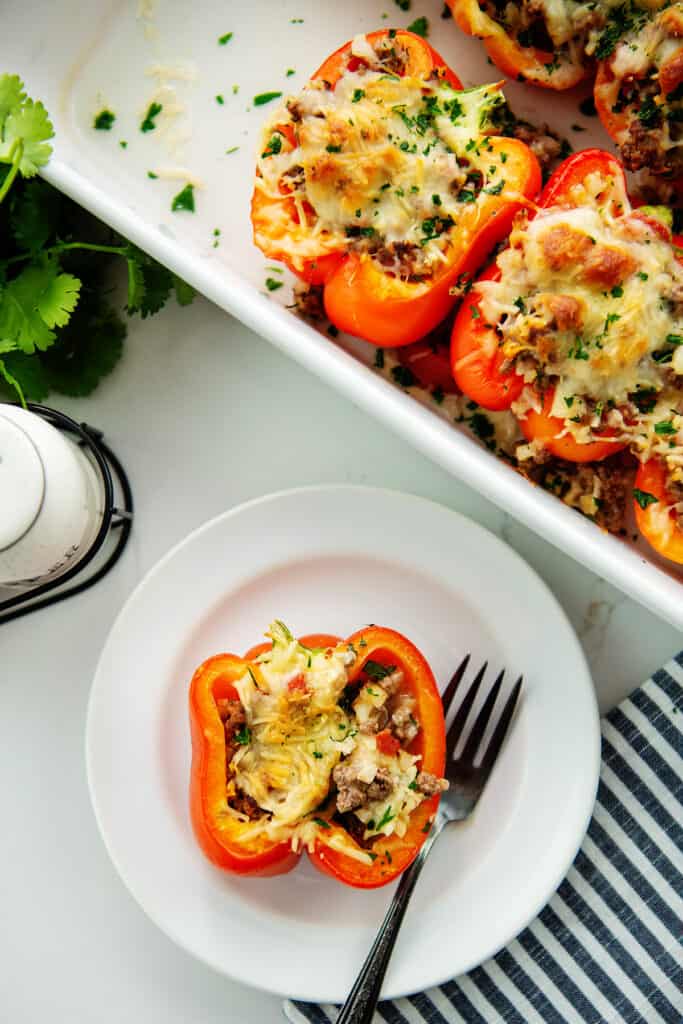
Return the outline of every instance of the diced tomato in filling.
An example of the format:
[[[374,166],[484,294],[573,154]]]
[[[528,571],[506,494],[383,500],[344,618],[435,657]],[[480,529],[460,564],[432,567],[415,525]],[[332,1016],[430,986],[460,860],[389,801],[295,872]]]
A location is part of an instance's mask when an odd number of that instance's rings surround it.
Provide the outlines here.
[[[398,739],[392,735],[389,730],[384,730],[376,736],[376,745],[378,750],[382,753],[391,756],[395,755],[400,748],[400,743]]]

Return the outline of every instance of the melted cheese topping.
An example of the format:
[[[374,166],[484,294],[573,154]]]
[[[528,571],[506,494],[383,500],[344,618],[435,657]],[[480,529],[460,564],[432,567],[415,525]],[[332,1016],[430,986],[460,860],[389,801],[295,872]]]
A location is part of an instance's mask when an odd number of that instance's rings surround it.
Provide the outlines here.
[[[497,258],[502,280],[478,283],[482,295],[481,310],[486,319],[498,325],[499,343],[529,384],[512,410],[522,418],[529,408],[541,408],[535,381],[539,374],[556,388],[552,413],[564,420],[566,431],[585,444],[595,439],[595,429],[613,428],[616,440],[625,441],[642,461],[657,453],[665,459],[674,479],[680,479],[683,456],[683,356],[683,270],[672,247],[645,221],[633,215],[624,193],[615,186],[597,199],[605,180],[590,177],[576,193],[577,208],[542,208],[531,221],[519,217],[510,238],[510,246]]]
[[[273,641],[272,649],[255,658],[252,668],[234,684],[246,716],[246,739],[230,762],[227,784],[229,796],[239,790],[253,799],[268,815],[252,821],[228,805],[228,814],[245,822],[245,838],[249,840],[263,834],[271,841],[289,840],[295,850],[307,844],[311,849],[320,828],[326,827],[315,814],[328,796],[333,770],[344,756],[362,782],[370,784],[381,767],[391,778],[392,790],[386,801],[373,801],[354,812],[367,825],[366,836],[405,834],[410,813],[425,797],[414,788],[419,759],[400,749],[395,756],[379,752],[374,735],[362,735],[358,728],[367,721],[372,710],[387,701],[387,693],[381,686],[363,686],[349,712],[339,705],[348,682],[348,667],[356,661],[356,652],[346,643],[329,649],[308,648],[299,643],[281,622],[275,621],[267,634]],[[342,837],[336,844],[368,863],[373,858]]]
[[[661,150],[668,151],[683,146],[683,95],[680,85],[683,75],[683,3],[676,3],[643,24],[639,23],[619,41],[610,60],[610,65],[615,81],[607,84],[605,90],[609,105],[617,110],[633,106],[631,114],[618,141],[623,145],[633,130],[629,120],[634,120],[640,132],[643,128],[656,131],[658,145]],[[628,93],[633,92],[636,98],[624,103],[619,96],[624,83]],[[652,85],[656,85],[657,98],[647,95]]]
[[[418,282],[438,272],[448,258],[449,236],[467,204],[475,202],[480,189],[502,190],[501,169],[487,153],[484,133],[491,111],[503,101],[497,85],[456,92],[445,82],[392,73],[387,50],[374,50],[365,36],[355,38],[352,52],[367,63],[344,73],[332,90],[322,79],[309,82],[297,97],[290,97],[272,116],[263,129],[256,187],[266,199],[276,200],[289,193],[297,211],[298,227],[281,203],[271,203],[270,220],[255,227],[255,242],[268,253],[274,238],[282,239],[287,256],[298,266],[323,252],[352,248],[377,260],[385,271]]]

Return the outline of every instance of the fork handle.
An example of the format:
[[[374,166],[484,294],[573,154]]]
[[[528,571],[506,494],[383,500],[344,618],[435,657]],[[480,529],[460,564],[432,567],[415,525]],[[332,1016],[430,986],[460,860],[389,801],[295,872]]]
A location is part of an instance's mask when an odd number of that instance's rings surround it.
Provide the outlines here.
[[[371,1024],[375,1008],[378,1002],[382,985],[407,906],[420,873],[433,844],[443,826],[443,822],[437,817],[432,828],[417,857],[403,873],[397,889],[373,944],[337,1019],[336,1024]]]

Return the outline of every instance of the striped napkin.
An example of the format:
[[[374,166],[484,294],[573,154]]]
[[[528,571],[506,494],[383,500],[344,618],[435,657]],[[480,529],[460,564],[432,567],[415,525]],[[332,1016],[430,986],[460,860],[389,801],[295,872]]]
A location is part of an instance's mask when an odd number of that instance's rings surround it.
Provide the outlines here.
[[[652,1024],[681,1024],[683,1018],[683,655],[683,651],[602,721],[602,766],[596,805],[583,845],[557,893],[532,924],[496,956],[468,974],[418,995],[381,1003],[375,1016],[377,1024]],[[283,1009],[292,1024],[329,1024],[336,1019],[336,1006],[286,1002]]]

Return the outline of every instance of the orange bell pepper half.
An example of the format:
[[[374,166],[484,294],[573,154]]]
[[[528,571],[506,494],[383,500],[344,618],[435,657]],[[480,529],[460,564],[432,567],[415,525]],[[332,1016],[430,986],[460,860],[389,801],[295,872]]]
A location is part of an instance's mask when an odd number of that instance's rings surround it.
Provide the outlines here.
[[[438,222],[441,199],[437,194],[435,210],[418,216],[426,237],[412,247],[420,254],[429,237],[448,239],[435,270],[403,276],[357,245],[357,235],[373,235],[374,229],[361,220],[355,227],[352,210],[346,238],[340,239],[339,231],[317,230],[318,216],[310,198],[297,200],[286,184],[266,191],[260,169],[251,205],[255,243],[268,257],[285,263],[299,278],[312,285],[322,285],[325,311],[335,327],[379,346],[399,347],[417,341],[433,329],[453,307],[458,299],[454,287],[461,276],[476,271],[493,247],[509,233],[513,216],[528,197],[537,195],[542,181],[537,160],[526,145],[517,140],[479,134],[468,142],[470,154],[480,144],[487,185],[475,196],[459,202],[457,221],[439,229],[439,235],[429,236],[424,226]],[[390,39],[406,53],[405,65],[392,76],[423,80],[425,93],[439,81],[458,91],[463,88],[455,74],[425,40],[407,31],[382,30],[365,36],[371,46]],[[334,90],[345,73],[356,71],[364,62],[352,53],[353,42],[347,43],[326,60],[311,80],[324,83],[327,90]],[[272,144],[279,154],[295,150],[302,121],[296,120],[286,125],[275,125],[274,133],[263,154],[269,157]],[[424,124],[418,124],[413,145],[424,145]],[[392,169],[388,166],[378,197],[390,186]],[[342,146],[327,145],[328,152],[337,152]],[[476,164],[475,173],[484,178]],[[376,166],[366,173],[375,175]],[[404,139],[399,149],[409,145]]]
[[[483,10],[478,0],[447,0],[448,5],[459,28],[467,34],[481,39],[491,59],[504,74],[519,81],[527,81],[536,85],[559,91],[573,87],[589,74],[593,65],[592,60],[582,63],[569,60],[557,61],[555,52],[530,45],[523,45],[500,23]]]
[[[487,323],[479,306],[480,297],[476,281],[455,318],[451,343],[451,364],[455,382],[465,394],[484,408],[494,411],[508,409],[520,395],[524,385],[522,377],[509,368],[504,368],[505,359],[494,324]],[[559,166],[548,181],[538,202],[538,209],[560,206],[569,207],[576,205],[571,193],[575,185],[582,185],[588,175],[599,174],[608,182],[615,181],[625,188],[624,167],[611,155],[596,148],[574,154]],[[542,440],[549,451],[559,457],[576,462],[599,460],[620,450],[624,446],[608,441],[599,441],[580,446],[571,436],[558,437],[565,425],[561,419],[550,415],[552,392],[545,396],[541,412],[530,410],[519,425],[528,440]],[[497,264],[491,264],[480,276],[478,281],[495,280],[501,278]]]
[[[252,648],[244,657],[223,653],[207,659],[194,673],[189,693],[192,757],[190,784],[190,809],[192,825],[200,847],[211,862],[223,870],[242,875],[259,876],[287,873],[296,865],[301,854],[292,850],[290,841],[271,842],[263,838],[245,839],[250,825],[230,815],[227,802],[227,774],[225,733],[216,701],[238,698],[234,683],[250,670],[258,673],[258,663],[252,660],[271,647],[267,643]],[[364,668],[368,661],[398,668],[404,673],[401,690],[413,695],[421,729],[406,750],[421,757],[419,769],[441,777],[445,763],[445,727],[440,695],[428,663],[414,645],[398,632],[372,625],[351,635],[345,643],[353,646],[359,654],[348,672],[348,686],[360,686],[366,679]],[[389,883],[412,862],[429,832],[439,802],[439,795],[423,799],[411,814],[408,830],[403,837],[379,835],[365,863],[334,847],[336,836],[342,835],[346,843],[355,844],[341,824],[334,819],[334,809],[320,811],[318,834],[310,858],[318,869],[351,886],[370,889]],[[342,641],[326,633],[301,638],[307,647],[333,647]]]

